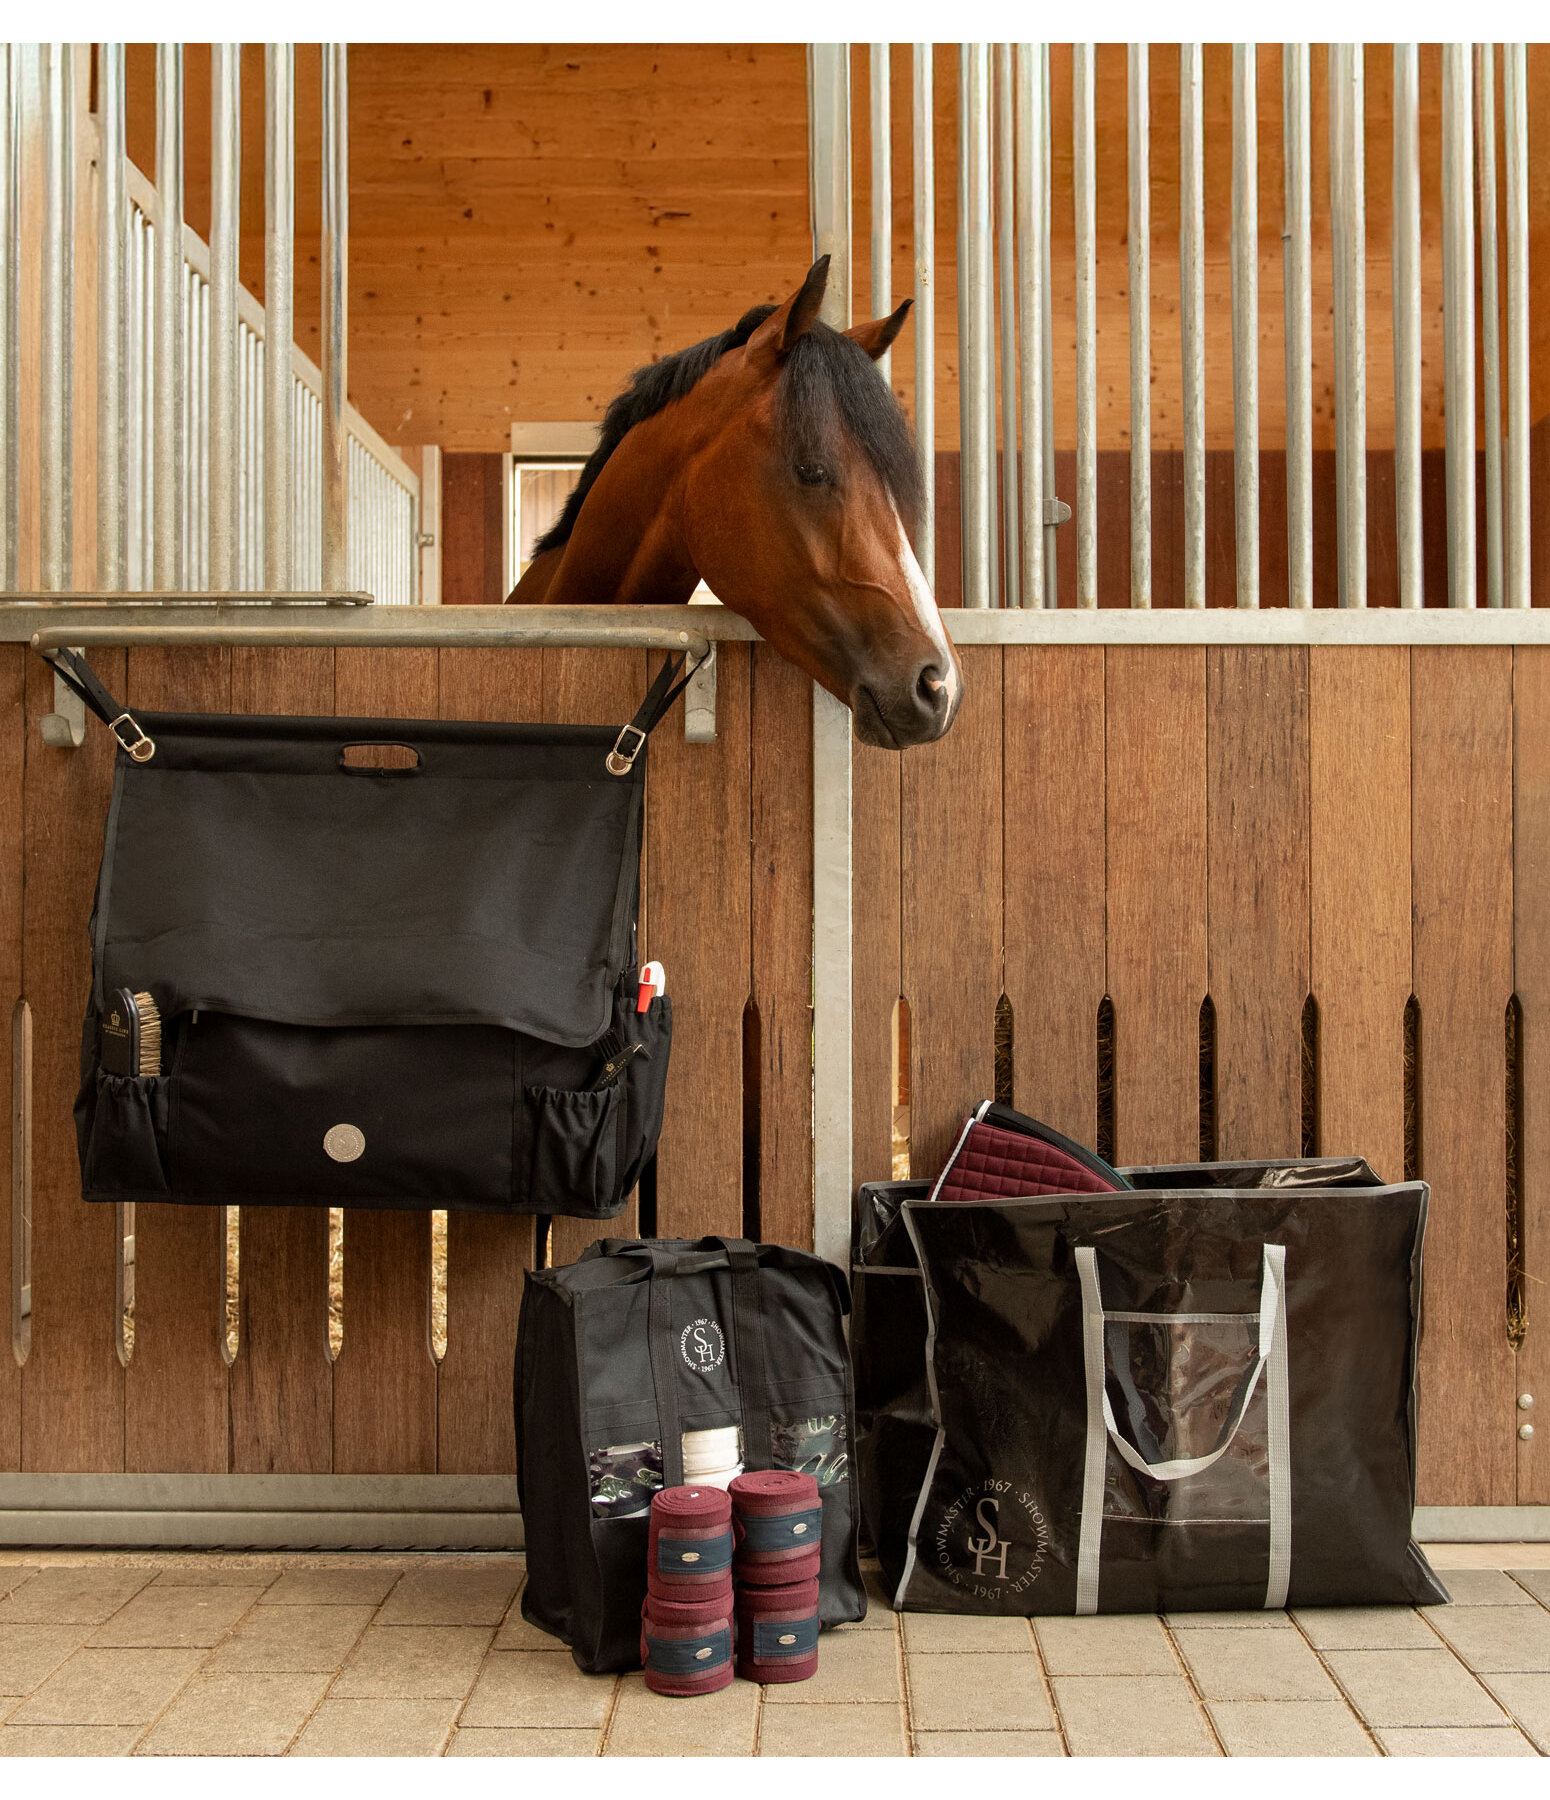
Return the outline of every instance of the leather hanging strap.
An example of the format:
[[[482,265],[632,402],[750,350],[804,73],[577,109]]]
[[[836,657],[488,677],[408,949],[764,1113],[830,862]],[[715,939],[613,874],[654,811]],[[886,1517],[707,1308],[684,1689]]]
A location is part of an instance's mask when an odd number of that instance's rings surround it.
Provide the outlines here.
[[[97,676],[84,656],[75,650],[64,648],[49,648],[39,652],[54,669],[56,674],[110,730],[119,744],[134,761],[147,762],[155,754],[155,744],[126,709],[120,706]]]
[[[665,660],[633,719],[623,727],[606,759],[606,767],[611,774],[621,776],[629,773],[652,731],[687,686],[699,663],[689,669],[690,657],[686,654],[675,662],[670,656]]]

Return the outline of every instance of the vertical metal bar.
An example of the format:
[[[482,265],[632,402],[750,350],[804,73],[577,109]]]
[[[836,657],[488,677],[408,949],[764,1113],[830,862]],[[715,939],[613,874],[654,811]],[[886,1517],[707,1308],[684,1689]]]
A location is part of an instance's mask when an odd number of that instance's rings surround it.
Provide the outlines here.
[[[1419,155],[1419,46],[1400,43],[1393,46],[1393,230],[1392,253],[1395,417],[1395,471],[1399,594],[1401,608],[1424,606],[1422,496],[1421,202]]]
[[[1330,151],[1335,349],[1336,462],[1340,605],[1344,607],[1366,606],[1365,210],[1363,172],[1363,84],[1362,45],[1332,44],[1329,50]]]
[[[1258,379],[1257,50],[1252,42],[1233,46],[1233,155],[1231,259],[1234,420],[1235,555],[1237,604],[1241,609],[1259,606],[1259,402]]]
[[[1096,467],[1096,310],[1094,44],[1075,43],[1073,47],[1073,171],[1075,251],[1076,421],[1077,462],[1076,491],[1077,561],[1077,606],[1090,609],[1097,606]]]
[[[23,47],[8,42],[0,46],[0,358],[6,371],[17,371],[19,364],[19,66]],[[0,386],[0,590],[14,591],[17,586],[17,553],[20,479],[18,382],[12,373]]]
[[[1037,44],[1017,45],[1015,76],[1015,152],[1016,274],[1021,316],[1021,334],[1017,346],[1018,397],[1021,415],[1020,491],[1023,527],[1021,540],[1020,603],[1032,609],[1046,605],[1044,574],[1044,452],[1043,321],[1046,299],[1043,287],[1042,242],[1047,214],[1043,201],[1042,172],[1044,136],[1043,84]],[[1008,499],[1008,526],[1016,519],[1016,495]],[[1003,405],[1013,411],[1010,386],[1005,389]]]
[[[892,209],[890,44],[870,44],[871,240],[871,314],[876,319],[892,312]],[[891,353],[886,353],[877,363],[885,381],[891,381]]]
[[[107,591],[122,591],[127,579],[126,483],[127,475],[125,328],[125,279],[127,200],[125,174],[124,45],[104,42],[98,46],[98,117],[100,133],[97,264],[97,588]]]
[[[238,354],[238,305],[240,221],[240,44],[212,44],[212,152],[209,304],[210,308],[208,496],[209,584],[218,591],[235,590],[239,583]]]
[[[1526,78],[1526,44],[1510,43],[1503,45],[1503,85],[1506,176],[1508,426],[1507,509],[1507,603],[1514,608],[1531,606],[1529,317],[1528,98]]]
[[[1309,45],[1282,44],[1284,170],[1285,174],[1283,218],[1288,568],[1289,605],[1307,609],[1313,605],[1312,540],[1311,180]]]
[[[915,426],[923,480],[922,505],[916,531],[917,557],[928,585],[934,586],[935,442],[935,201],[933,44],[913,45],[914,334]]]
[[[174,590],[184,586],[184,503],[186,348],[185,286],[183,248],[183,45],[164,43],[157,45],[156,70],[156,231],[154,427],[154,583],[159,590]]]
[[[294,213],[294,45],[266,44],[266,149],[264,427],[265,461],[264,584],[277,592],[294,586],[292,442],[293,388],[292,380]]]
[[[988,45],[966,42],[960,49],[960,416],[962,475],[963,605],[983,609],[993,604],[994,322],[991,271],[991,196]]]
[[[1494,44],[1475,44],[1476,135],[1480,217],[1482,374],[1484,382],[1484,451],[1487,606],[1503,606],[1503,544],[1500,348],[1500,285],[1498,263],[1497,180],[1495,111]]]
[[[1043,503],[1041,510],[1044,569],[1044,604],[1052,608],[1058,605],[1057,537],[1054,429],[1053,335],[1050,264],[1051,178],[1051,149],[1049,44],[1039,45],[1039,84],[1042,130],[1039,151],[1041,178],[1035,190],[1040,196],[1039,229],[1040,282],[1043,299],[1041,314],[1041,446],[1043,470]]]
[[[323,229],[322,256],[324,319],[321,366],[323,395],[321,421],[321,557],[320,582],[323,589],[342,589],[346,583],[347,511],[347,435],[345,421],[348,346],[349,128],[346,44],[322,45],[323,129]]]
[[[49,592],[69,589],[72,579],[72,472],[73,175],[73,46],[49,43],[40,47],[43,169],[40,438],[40,586]]]
[[[1012,45],[1006,42],[995,46],[995,160],[1000,350],[1000,423],[1003,604],[1011,608],[1022,605],[1019,543],[1018,418],[1017,225],[1014,195],[1014,126],[1012,96]],[[1027,519],[1027,536],[1037,545],[1043,540],[1037,511]]]
[[[1476,605],[1474,324],[1473,191],[1471,164],[1471,100],[1468,45],[1445,44],[1442,53],[1442,140],[1445,430],[1446,436],[1446,507],[1450,606],[1472,608]]]
[[[813,1096],[814,1247],[822,1257],[843,1261],[848,1243],[852,1177],[852,993],[853,971],[852,890],[852,724],[848,709],[815,683],[813,691]],[[814,253],[832,255],[824,317],[840,329],[849,324],[851,224],[849,122],[849,45],[809,45],[809,139]]]
[[[1180,47],[1180,100],[1181,214],[1180,248],[1184,495],[1184,603],[1188,608],[1206,606],[1205,549],[1204,299],[1202,45],[1184,42]]]
[[[1147,609],[1151,604],[1151,571],[1150,242],[1148,44],[1135,43],[1128,45],[1128,135],[1130,395],[1130,491],[1131,607]]]

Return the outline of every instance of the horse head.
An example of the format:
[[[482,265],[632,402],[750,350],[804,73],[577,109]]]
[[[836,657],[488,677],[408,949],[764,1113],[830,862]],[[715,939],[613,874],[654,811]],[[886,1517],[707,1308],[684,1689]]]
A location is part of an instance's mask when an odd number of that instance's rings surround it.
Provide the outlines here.
[[[700,578],[784,656],[850,707],[861,740],[890,749],[931,742],[948,730],[962,696],[961,670],[908,536],[922,494],[917,450],[906,418],[876,365],[905,322],[908,300],[889,316],[840,333],[817,318],[829,274],[825,256],[782,306],[754,308],[732,331],[642,371],[608,411],[599,447],[559,525],[544,541],[514,600],[685,601]]]

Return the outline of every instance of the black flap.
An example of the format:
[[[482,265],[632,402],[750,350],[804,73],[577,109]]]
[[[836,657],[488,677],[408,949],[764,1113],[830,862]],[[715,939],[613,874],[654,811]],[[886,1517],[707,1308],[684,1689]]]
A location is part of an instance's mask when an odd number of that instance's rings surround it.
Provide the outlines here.
[[[151,990],[165,1016],[196,1008],[309,1026],[480,1023],[504,1025],[564,1046],[588,1045],[608,1028],[612,994],[628,958],[637,891],[644,757],[623,777],[604,769],[618,728],[136,713],[157,750],[144,764],[119,756],[93,925],[98,1007],[113,989]],[[408,750],[366,759],[413,766],[363,769],[345,765],[347,745],[405,745]]]

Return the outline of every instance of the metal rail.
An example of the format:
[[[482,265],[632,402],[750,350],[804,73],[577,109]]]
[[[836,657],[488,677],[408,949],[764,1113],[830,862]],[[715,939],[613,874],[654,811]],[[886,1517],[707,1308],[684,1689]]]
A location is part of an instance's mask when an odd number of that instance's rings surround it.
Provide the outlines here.
[[[41,47],[40,87],[42,107],[43,199],[40,326],[41,382],[39,405],[39,579],[42,587],[56,592],[71,585],[73,523],[72,368],[74,188],[73,146],[74,94],[74,59],[72,46],[53,44]]]
[[[265,342],[271,351],[293,342],[294,130],[294,52],[292,44],[266,44]],[[264,579],[272,589],[283,590],[293,586],[292,468],[293,380],[289,355],[267,354],[264,371]]]
[[[1257,57],[1254,43],[1233,45],[1233,143],[1231,273],[1234,418],[1235,561],[1237,606],[1251,608],[1259,606],[1259,391],[1258,356]]]
[[[1494,67],[1494,44],[1474,45],[1476,117],[1476,158],[1479,204],[1481,339],[1481,370],[1484,386],[1483,406],[1487,606],[1499,608],[1504,602],[1503,559],[1502,443],[1500,355],[1500,283],[1498,261],[1497,176]]]
[[[1205,527],[1204,302],[1202,44],[1189,42],[1180,45],[1180,155],[1181,159],[1180,296],[1183,437],[1185,606],[1205,607]]]
[[[934,45],[917,43],[912,47],[913,81],[914,316],[913,321],[915,386],[914,403],[915,430],[922,475],[922,501],[916,536],[917,557],[929,587],[935,584],[935,358],[936,354],[935,263]]]
[[[1507,526],[1507,603],[1516,609],[1531,606],[1530,471],[1529,248],[1526,44],[1504,44],[1503,98],[1506,175],[1508,421]]]
[[[1150,271],[1150,218],[1148,44],[1128,45],[1128,140],[1130,383],[1130,604],[1138,608],[1150,608],[1152,595]]]
[[[330,43],[321,47],[322,83],[322,295],[323,299],[321,457],[322,475],[321,583],[325,588],[341,586],[347,580],[348,434],[345,416],[347,394],[349,132],[348,127],[347,45]],[[377,538],[385,540],[379,519]]]
[[[216,590],[238,587],[240,491],[237,436],[239,413],[239,344],[238,321],[241,137],[240,44],[212,44],[212,148],[209,313],[209,437],[208,458],[209,580]]]
[[[994,467],[995,455],[995,414],[994,317],[991,272],[992,193],[988,45],[967,42],[960,47],[959,194],[960,447],[961,452],[963,596],[966,606],[993,606],[996,588]]]
[[[1468,45],[1445,44],[1442,53],[1442,149],[1446,504],[1450,606],[1472,608],[1476,605],[1474,235],[1471,106]]]
[[[1019,546],[1018,401],[1020,382],[1018,347],[1018,236],[1028,237],[1032,224],[1032,212],[1025,213],[1019,235],[1015,196],[1013,74],[1013,46],[1008,42],[995,46],[995,169],[997,248],[997,292],[999,304],[1001,515],[1002,554],[1001,601],[1010,608],[1024,604],[1022,563]],[[1039,506],[1026,520],[1026,534],[1042,549],[1042,495]],[[1034,338],[1035,354],[1041,348]]]
[[[869,45],[871,175],[870,244],[870,293],[872,317],[881,318],[892,311],[892,197],[890,44],[876,43]],[[877,365],[885,381],[891,381],[891,352],[884,352]]]
[[[1395,44],[1393,54],[1393,233],[1392,250],[1394,331],[1395,461],[1399,594],[1402,607],[1424,606],[1422,499],[1421,197],[1419,151],[1419,57],[1417,44]]]
[[[1020,501],[1024,530],[1020,541],[1019,596],[1022,606],[1037,609],[1046,606],[1044,508],[1046,475],[1044,421],[1049,396],[1044,380],[1043,349],[1047,304],[1043,250],[1049,221],[1044,186],[1045,117],[1042,58],[1034,59],[1043,46],[1017,44],[1015,74],[1015,146],[1016,280],[1022,329],[1016,345],[1016,382],[1004,382],[1003,407],[1012,411],[1014,390],[1020,410],[1021,450],[1018,485],[1009,489]],[[1015,517],[1015,499],[1008,498],[1009,528]]]
[[[187,444],[186,399],[186,280],[182,246],[184,215],[183,64],[182,44],[163,43],[156,46],[156,129],[155,372],[153,399],[154,469],[153,575],[158,588],[174,590],[185,587],[185,527],[184,484]]]
[[[1358,44],[1332,44],[1329,49],[1329,110],[1335,349],[1336,471],[1339,602],[1344,607],[1365,607],[1367,599],[1366,520],[1365,206],[1363,164],[1363,47]]]
[[[124,45],[111,43],[98,46],[98,111],[101,136],[98,191],[97,294],[97,586],[119,591],[127,584],[127,396],[125,283],[128,219],[126,179]]]
[[[1076,442],[1077,607],[1097,607],[1097,507],[1096,246],[1094,60],[1095,44],[1073,44],[1073,188],[1075,265]]]
[[[1284,166],[1284,276],[1288,575],[1289,604],[1296,609],[1313,607],[1312,471],[1311,220],[1309,47],[1305,44],[1282,45]]]

